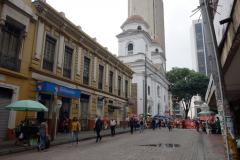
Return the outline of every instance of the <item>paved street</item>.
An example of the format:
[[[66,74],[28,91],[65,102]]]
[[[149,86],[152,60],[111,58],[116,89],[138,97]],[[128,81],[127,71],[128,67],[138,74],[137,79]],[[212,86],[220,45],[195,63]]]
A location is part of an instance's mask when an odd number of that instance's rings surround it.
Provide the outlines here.
[[[141,159],[145,160],[150,159],[175,160],[174,159],[178,160],[213,159],[224,159],[225,155],[221,152],[217,152],[215,149],[211,148],[211,140],[209,140],[209,136],[202,133],[198,133],[194,130],[190,130],[174,129],[171,133],[165,128],[154,130],[146,130],[142,133],[137,132],[132,135],[129,133],[120,134],[113,137],[103,137],[102,141],[96,143],[93,139],[91,140],[81,141],[79,145],[74,144],[74,147],[69,147],[69,144],[65,144],[56,146],[52,146],[49,150],[38,152],[37,149],[35,150],[19,153],[9,155],[1,156],[0,159],[15,160],[15,159],[22,160],[32,160],[49,159],[54,160],[69,159],[67,160],[74,159],[88,160],[93,159],[112,159],[110,160],[119,159]],[[161,143],[180,144],[180,147],[172,148],[165,147],[145,146],[140,145],[157,144]],[[203,154],[208,151],[207,157]],[[207,142],[209,143],[205,146],[203,145]]]

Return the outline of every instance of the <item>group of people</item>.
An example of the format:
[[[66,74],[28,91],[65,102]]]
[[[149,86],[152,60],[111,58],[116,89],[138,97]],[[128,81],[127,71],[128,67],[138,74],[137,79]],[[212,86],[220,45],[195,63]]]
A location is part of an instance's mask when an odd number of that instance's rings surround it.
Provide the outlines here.
[[[49,137],[48,126],[48,122],[47,124],[48,120],[47,119],[43,119],[45,120],[40,124],[39,130],[39,134],[41,139],[41,141],[37,149],[39,150],[37,151],[44,150],[44,144],[45,144],[48,137]],[[74,137],[75,136],[77,143],[75,144],[78,144],[78,134],[81,130],[81,126],[77,118],[75,116],[73,119],[71,131],[72,131],[71,134],[71,143],[70,148],[73,145]],[[68,133],[69,133],[68,128],[68,120],[64,122],[65,124],[64,128],[67,132]],[[67,126],[67,128],[65,127]],[[67,125],[66,124],[67,122]]]

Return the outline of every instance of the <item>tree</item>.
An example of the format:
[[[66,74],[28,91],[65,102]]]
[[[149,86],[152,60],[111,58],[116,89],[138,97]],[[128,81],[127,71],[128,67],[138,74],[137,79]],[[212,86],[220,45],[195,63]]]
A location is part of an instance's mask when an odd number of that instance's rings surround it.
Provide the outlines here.
[[[198,94],[203,98],[205,94],[208,86],[209,81],[209,77],[205,76],[204,74],[199,72],[195,72],[194,70],[190,70],[187,68],[179,68],[175,67],[171,69],[173,70],[167,72],[166,75],[167,78],[170,83],[169,90],[174,97],[178,97],[177,100],[179,102],[181,101],[183,104],[185,112],[185,119],[187,119],[187,117],[191,104],[192,97]]]

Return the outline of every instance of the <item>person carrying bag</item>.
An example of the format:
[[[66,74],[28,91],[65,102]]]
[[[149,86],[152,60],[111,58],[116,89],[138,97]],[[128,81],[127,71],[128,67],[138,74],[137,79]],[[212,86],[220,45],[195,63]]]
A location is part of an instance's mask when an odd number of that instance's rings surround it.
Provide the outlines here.
[[[75,116],[72,123],[72,130],[71,139],[71,143],[70,148],[73,144],[74,136],[75,135],[77,143],[76,143],[78,146],[78,132],[82,131],[81,130],[81,126],[79,122]]]

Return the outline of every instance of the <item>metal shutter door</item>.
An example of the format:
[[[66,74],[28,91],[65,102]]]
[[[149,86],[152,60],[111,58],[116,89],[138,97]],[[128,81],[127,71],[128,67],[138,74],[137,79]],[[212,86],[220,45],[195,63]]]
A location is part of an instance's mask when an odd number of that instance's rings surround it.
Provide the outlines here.
[[[0,141],[2,141],[6,139],[6,135],[8,126],[9,115],[10,111],[8,110],[6,110],[3,108],[11,103],[11,98],[1,98],[0,96]]]

